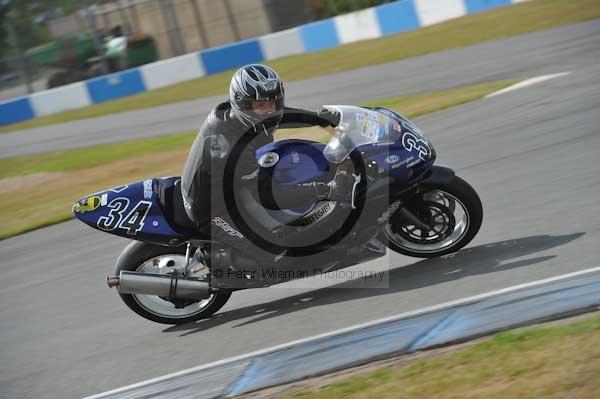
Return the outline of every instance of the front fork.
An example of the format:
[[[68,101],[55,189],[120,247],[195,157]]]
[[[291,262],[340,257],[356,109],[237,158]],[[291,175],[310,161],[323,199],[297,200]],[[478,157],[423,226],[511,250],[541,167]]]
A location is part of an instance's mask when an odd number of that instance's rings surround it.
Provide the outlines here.
[[[432,227],[421,219],[418,215],[420,209],[419,208],[423,206],[423,200],[422,196],[424,191],[420,185],[415,185],[404,191],[401,195],[396,196],[394,201],[389,201],[393,204],[400,200],[400,204],[395,206],[396,209],[389,215],[388,221],[393,217],[398,217],[397,214],[404,220],[409,223],[416,226],[421,229],[431,229]],[[392,205],[390,205],[391,210]]]

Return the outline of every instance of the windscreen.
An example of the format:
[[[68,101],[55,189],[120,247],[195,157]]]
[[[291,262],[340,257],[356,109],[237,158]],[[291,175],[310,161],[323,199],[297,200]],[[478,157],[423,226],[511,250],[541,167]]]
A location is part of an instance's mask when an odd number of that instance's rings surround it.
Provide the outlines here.
[[[350,153],[357,147],[361,145],[375,143],[383,141],[389,141],[390,117],[379,112],[359,107],[351,106],[330,105],[324,107],[339,112],[341,116],[340,124],[335,128],[335,133],[323,151],[325,158],[332,163],[342,163]]]

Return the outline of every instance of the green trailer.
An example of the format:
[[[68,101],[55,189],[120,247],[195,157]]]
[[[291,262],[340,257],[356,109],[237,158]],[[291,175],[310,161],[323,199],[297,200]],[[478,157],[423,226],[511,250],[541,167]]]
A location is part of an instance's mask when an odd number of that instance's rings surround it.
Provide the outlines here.
[[[50,67],[59,69],[48,78],[47,87],[52,88],[102,75],[101,57],[96,48],[94,38],[90,35],[82,35],[66,37],[31,49],[26,52],[27,58],[41,67]],[[158,52],[153,37],[139,34],[127,37],[117,37],[107,42],[102,50],[106,60],[109,73],[149,63],[158,60]]]

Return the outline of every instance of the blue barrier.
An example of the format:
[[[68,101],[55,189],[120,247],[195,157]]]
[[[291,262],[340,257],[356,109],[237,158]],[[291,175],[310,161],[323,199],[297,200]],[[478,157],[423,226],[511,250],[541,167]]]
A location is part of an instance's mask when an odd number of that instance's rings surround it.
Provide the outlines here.
[[[218,73],[247,64],[261,62],[267,58],[271,59],[280,54],[286,55],[323,50],[341,45],[343,37],[345,43],[363,39],[389,35],[419,28],[424,22],[434,23],[456,17],[456,9],[459,4],[469,14],[515,3],[518,0],[455,0],[451,2],[439,2],[439,0],[400,0],[373,8],[376,18],[365,18],[365,12],[318,21],[294,28],[294,34],[270,35],[189,54],[197,56],[200,62],[197,66],[191,65],[186,68],[186,76],[195,77]],[[78,105],[82,107],[89,105],[90,98],[92,103],[99,103],[143,92],[157,86],[157,82],[166,82],[165,75],[168,71],[163,68],[145,67],[144,74],[137,68],[114,74],[89,80],[84,84],[88,93],[79,93],[80,99],[70,96],[69,101],[57,102],[54,96],[37,96],[34,108],[31,101],[26,97],[0,103],[0,125],[6,125],[37,117],[36,110],[64,111]],[[289,52],[284,51],[290,42],[297,47]],[[180,63],[173,62],[173,73],[177,73]],[[271,50],[263,53],[263,48]],[[435,17],[430,16],[434,9]]]
[[[311,52],[338,46],[340,42],[336,28],[332,19],[325,20],[304,25],[299,28],[301,38],[304,48],[307,52]]]
[[[15,123],[34,118],[35,116],[32,106],[28,97],[23,97],[14,100],[10,100],[5,102],[0,103],[0,125],[5,125]]]
[[[416,10],[412,0],[404,0],[395,2],[376,7],[375,9],[379,24],[381,29],[382,35],[390,35],[418,28],[420,25]]]
[[[86,83],[91,98],[94,103],[99,103],[135,94],[146,91],[146,87],[139,70],[137,68],[89,80]]]
[[[264,57],[258,40],[250,40],[200,52],[201,61],[207,74],[212,74],[225,71],[230,69],[248,64],[255,63],[262,61]]]
[[[487,10],[493,8],[505,6],[512,4],[510,0],[464,0],[466,4],[468,14]]]

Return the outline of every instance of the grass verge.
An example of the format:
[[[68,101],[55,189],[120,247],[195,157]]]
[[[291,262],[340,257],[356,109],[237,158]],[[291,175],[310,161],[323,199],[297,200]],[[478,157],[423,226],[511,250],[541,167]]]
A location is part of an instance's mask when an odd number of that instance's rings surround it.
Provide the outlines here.
[[[71,218],[71,204],[84,195],[101,189],[156,176],[180,175],[195,133],[183,133],[174,135],[37,155],[9,158],[0,160],[0,215],[0,239],[26,232]],[[446,91],[382,100],[371,104],[384,105],[411,117],[436,111],[478,99],[517,82],[517,79],[456,88]],[[293,137],[324,141],[330,136],[321,128],[280,129],[275,136],[279,139]]]
[[[536,0],[512,6],[495,9],[487,12],[475,14],[409,32],[377,39],[354,43],[323,51],[278,59],[266,63],[277,69],[283,78],[288,81],[296,80],[373,65],[380,64],[448,49],[467,46],[481,42],[509,37],[534,31],[552,28],[593,19],[600,18],[600,0]],[[88,107],[47,116],[0,128],[0,132],[7,132],[127,111],[226,93],[231,73],[227,72],[197,79],[113,101]]]
[[[168,151],[187,148],[191,145],[196,133],[191,131],[177,134],[161,136],[152,138],[74,149],[33,155],[13,157],[0,159],[0,179],[45,172],[63,172],[79,170],[117,161],[137,155],[142,156]]]
[[[545,326],[538,326],[506,332],[462,350],[450,352],[424,360],[419,360],[402,367],[388,367],[325,386],[317,390],[299,392],[287,397],[298,399],[317,399],[344,398],[348,399],[379,398],[484,398],[488,399],[521,398],[566,398],[597,399],[600,385],[600,317],[596,316],[592,318]]]

